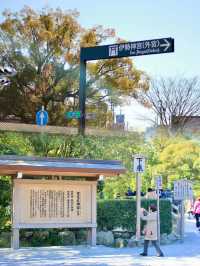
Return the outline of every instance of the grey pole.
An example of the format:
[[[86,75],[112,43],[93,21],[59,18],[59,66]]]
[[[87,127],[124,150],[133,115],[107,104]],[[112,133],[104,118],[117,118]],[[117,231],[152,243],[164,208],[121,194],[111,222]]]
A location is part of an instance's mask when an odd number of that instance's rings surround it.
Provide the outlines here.
[[[160,245],[160,207],[159,194],[159,190],[157,187],[157,232],[158,242]]]
[[[140,221],[141,223],[140,219],[141,203],[141,177],[139,173],[136,173],[136,240],[139,241],[140,239]]]
[[[182,198],[180,207],[181,209],[181,213],[180,211],[181,217],[181,233],[180,231],[181,235],[180,233],[181,237],[181,242],[184,242],[184,233],[185,229],[184,231],[185,224],[184,217],[185,219],[184,214],[184,198],[183,200]]]
[[[79,91],[79,106],[81,114],[81,116],[79,122],[79,133],[82,135],[84,135],[85,131],[85,110],[86,92],[86,62],[85,60],[81,60],[80,63],[80,74]]]

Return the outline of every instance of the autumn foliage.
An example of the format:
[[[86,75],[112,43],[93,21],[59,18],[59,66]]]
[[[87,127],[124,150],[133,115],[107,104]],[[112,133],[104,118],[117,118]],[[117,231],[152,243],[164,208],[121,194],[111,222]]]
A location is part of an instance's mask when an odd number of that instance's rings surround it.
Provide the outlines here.
[[[80,47],[85,47],[99,45],[110,39],[112,42],[117,41],[114,29],[106,29],[102,26],[95,26],[89,29],[83,28],[78,22],[79,13],[75,10],[70,10],[64,11],[60,9],[43,9],[37,12],[29,7],[25,7],[24,9],[17,13],[6,10],[3,14],[4,18],[0,25],[0,65],[7,66],[16,70],[17,74],[11,78],[11,82],[9,86],[0,88],[0,118],[5,119],[8,115],[13,115],[20,118],[21,121],[31,123],[35,121],[35,112],[43,106],[48,110],[50,117],[50,124],[56,124],[65,125],[72,122],[67,122],[65,118],[65,111],[78,110],[79,78],[79,63]],[[87,108],[97,113],[97,108],[107,114],[105,122],[102,126],[106,125],[107,120],[113,118],[109,113],[108,101],[114,104],[119,104],[119,96],[139,98],[140,92],[148,90],[148,78],[145,73],[136,69],[131,59],[127,58],[103,60],[88,64],[87,85]]]

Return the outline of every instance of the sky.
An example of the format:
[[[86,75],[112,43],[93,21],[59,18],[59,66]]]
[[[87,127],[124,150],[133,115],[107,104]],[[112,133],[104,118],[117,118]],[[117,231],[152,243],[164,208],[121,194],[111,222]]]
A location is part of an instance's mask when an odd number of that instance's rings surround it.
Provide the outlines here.
[[[159,38],[171,37],[175,39],[175,53],[152,55],[140,56],[133,58],[136,68],[143,70],[153,78],[161,77],[185,76],[187,77],[200,76],[200,57],[199,53],[200,45],[200,0],[142,0],[138,1],[134,0],[101,0],[97,1],[91,0],[16,0],[0,0],[0,12],[7,8],[17,11],[26,5],[38,10],[46,6],[54,8],[59,7],[63,9],[76,9],[80,12],[79,21],[81,25],[87,28],[97,25],[114,28],[118,36],[129,41],[138,41]],[[140,118],[146,116],[152,117],[152,113],[135,103],[130,104],[121,108],[121,112],[125,114],[126,122],[133,127],[144,128],[149,125],[148,121]],[[120,108],[116,109],[117,114]]]

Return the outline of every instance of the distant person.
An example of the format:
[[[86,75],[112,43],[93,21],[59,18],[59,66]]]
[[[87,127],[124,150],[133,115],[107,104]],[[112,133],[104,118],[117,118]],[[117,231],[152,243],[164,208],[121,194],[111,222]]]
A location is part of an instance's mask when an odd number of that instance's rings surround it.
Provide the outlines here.
[[[159,189],[159,198],[164,198],[165,197],[163,189]]]
[[[127,197],[136,196],[137,192],[136,191],[132,191],[130,187],[129,187],[126,193],[125,194]],[[141,191],[141,196],[144,196],[145,194],[145,193]]]
[[[127,197],[131,196],[135,196],[136,194],[136,193],[132,191],[130,187],[128,187],[128,189],[126,193],[126,196],[129,196]]]
[[[144,251],[139,255],[143,256],[147,256],[148,255],[148,251],[149,241],[151,241],[157,252],[157,256],[161,257],[165,256],[164,255],[159,246],[157,239],[158,239],[157,232],[157,209],[156,205],[152,204],[151,204],[149,208],[149,212],[144,209],[141,209],[141,219],[146,221],[147,222],[144,230],[145,239],[144,242]]]
[[[146,195],[146,198],[149,199],[157,199],[157,196],[156,191],[151,188],[148,188]]]
[[[199,231],[200,231],[200,197],[198,197],[194,203],[193,212],[194,215],[196,220],[196,226]]]
[[[193,217],[194,207],[194,203],[192,199],[188,199],[190,200],[187,200],[186,205],[186,211],[188,215],[188,219],[192,219]]]
[[[165,197],[168,198],[172,198],[172,191],[168,188],[167,188],[164,193],[165,193]]]

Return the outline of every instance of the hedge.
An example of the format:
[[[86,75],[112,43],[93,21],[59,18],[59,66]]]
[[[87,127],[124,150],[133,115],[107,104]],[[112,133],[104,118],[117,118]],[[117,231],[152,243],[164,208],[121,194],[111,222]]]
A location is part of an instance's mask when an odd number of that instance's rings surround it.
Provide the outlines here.
[[[112,230],[117,227],[120,227],[127,230],[135,233],[136,219],[136,201],[131,199],[116,199],[114,200],[99,200],[97,206],[97,224],[98,230]],[[165,233],[170,234],[172,230],[172,223],[171,202],[168,200],[160,200],[160,218],[161,234]],[[148,206],[153,203],[156,204],[156,200],[149,200],[145,199],[141,201],[141,206],[146,209],[148,209]],[[144,224],[142,221],[142,228]]]

